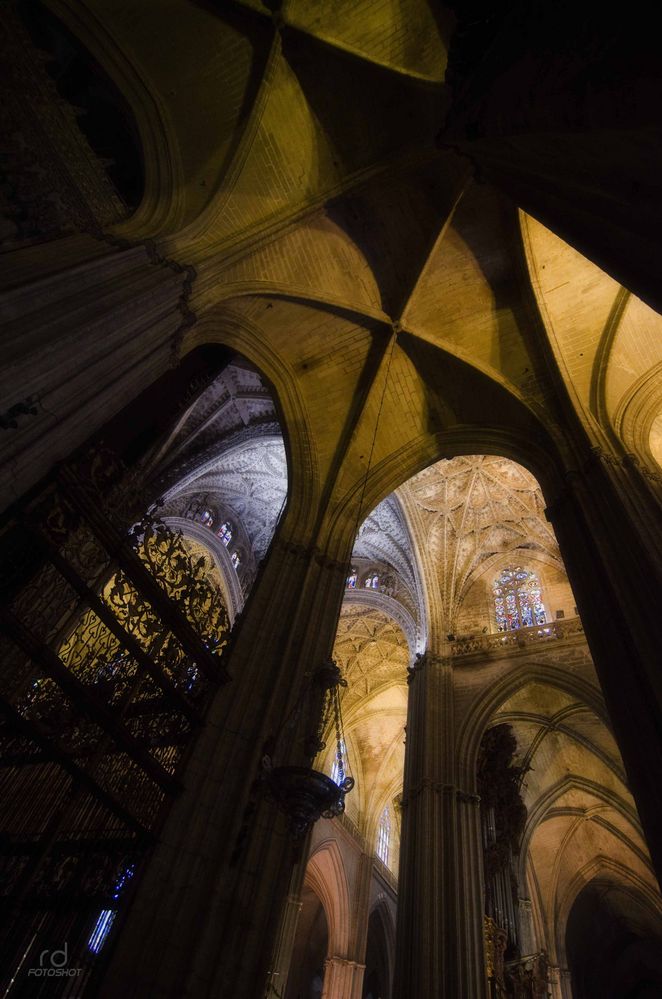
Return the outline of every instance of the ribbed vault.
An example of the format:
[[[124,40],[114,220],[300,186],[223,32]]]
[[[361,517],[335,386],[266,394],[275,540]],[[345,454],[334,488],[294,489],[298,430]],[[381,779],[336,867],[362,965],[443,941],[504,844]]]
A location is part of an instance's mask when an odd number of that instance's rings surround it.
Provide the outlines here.
[[[554,453],[564,437],[564,414],[554,386],[556,364],[592,439],[617,449],[624,446],[653,464],[649,434],[660,411],[658,358],[631,358],[629,327],[654,339],[653,320],[609,277],[488,184],[471,181],[468,161],[437,141],[451,103],[445,75],[455,19],[448,8],[425,0],[344,2],[327,7],[312,0],[142,3],[139,11],[103,0],[46,0],[107,71],[134,113],[145,159],[146,191],[143,205],[116,232],[131,239],[153,238],[159,253],[196,270],[188,301],[199,320],[213,317],[213,339],[223,341],[226,327],[240,322],[271,347],[296,384],[310,416],[309,435],[322,478],[319,501],[344,506],[363,473],[384,371],[380,362],[388,353],[390,381],[383,408],[384,422],[394,429],[376,440],[373,466],[456,426],[475,428],[477,441],[488,429],[503,428]],[[197,338],[192,331],[178,347],[185,353]],[[552,368],[539,349],[542,341],[552,350]],[[315,411],[323,398],[323,420]]]
[[[520,856],[520,894],[525,887],[532,901],[535,929],[540,947],[547,941],[558,949],[551,959],[564,965],[566,921],[573,902],[582,887],[598,872],[621,868],[654,899],[657,886],[633,801],[625,781],[622,762],[614,738],[592,709],[577,696],[541,681],[532,681],[510,696],[497,713],[493,721],[510,725],[519,745],[515,765],[522,767],[522,796],[528,815]]]
[[[562,583],[564,572],[554,533],[544,515],[545,504],[538,483],[526,469],[507,459],[488,456],[456,457],[440,462],[417,475],[398,490],[420,558],[428,601],[428,616],[437,636],[456,633],[463,624],[472,623],[480,629],[495,630],[493,610],[490,606],[492,582],[502,562],[523,562],[539,571],[542,564],[555,572]],[[478,591],[471,591],[484,573],[485,577]]]

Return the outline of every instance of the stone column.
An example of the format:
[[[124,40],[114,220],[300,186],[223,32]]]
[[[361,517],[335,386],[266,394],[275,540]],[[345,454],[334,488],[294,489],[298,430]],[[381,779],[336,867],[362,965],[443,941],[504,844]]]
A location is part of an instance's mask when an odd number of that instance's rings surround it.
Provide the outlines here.
[[[334,638],[337,615],[344,590],[345,565],[329,560],[311,546],[304,548],[280,537],[274,542],[235,631],[228,666],[233,681],[217,694],[183,776],[184,788],[168,815],[157,847],[141,879],[99,994],[109,999],[123,993],[128,999],[148,995],[153,999],[211,996],[256,999],[263,996],[278,925],[294,864],[302,857],[304,843],[294,841],[283,817],[260,793],[259,776],[266,738],[277,731],[297,699],[306,675],[328,657]],[[292,745],[288,763],[303,763],[301,752]]]
[[[573,999],[572,978],[570,970],[562,967],[559,970],[559,975],[560,993],[561,999]]]
[[[410,999],[415,995],[439,999],[482,999],[488,994],[484,963],[479,806],[478,797],[458,785],[454,744],[453,667],[447,660],[428,654],[418,659],[410,674],[404,785],[402,803],[402,833],[397,925],[394,999]]]
[[[662,590],[662,508],[659,482],[643,473],[631,459],[618,460],[595,449],[581,467],[568,472],[566,488],[548,510],[549,518],[555,528],[617,739],[659,879],[662,875],[662,750],[662,672],[660,668],[660,594]]]
[[[268,975],[267,986],[267,997],[274,996],[284,996],[295,938],[297,925],[302,906],[300,896],[289,894],[286,899],[277,936],[275,955]]]

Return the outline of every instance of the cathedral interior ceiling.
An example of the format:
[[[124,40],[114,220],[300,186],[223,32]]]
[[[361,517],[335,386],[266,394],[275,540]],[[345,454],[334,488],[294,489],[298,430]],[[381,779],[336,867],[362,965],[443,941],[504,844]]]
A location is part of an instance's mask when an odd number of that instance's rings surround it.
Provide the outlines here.
[[[458,612],[472,585],[495,556],[511,553],[515,558],[551,561],[562,570],[561,559],[554,533],[544,514],[545,504],[539,485],[527,470],[510,460],[491,456],[469,456],[444,460],[423,471],[398,489],[421,561],[429,618],[443,634],[456,631]]]
[[[447,107],[444,79],[448,25],[422,1],[403,7],[393,2],[351,4],[346,16],[313,3],[287,3],[273,16],[265,5],[230,2],[218,8],[175,0],[159,12],[160,38],[177,40],[179,86],[173,87],[167,43],[155,46],[150,36],[154,3],[133,12],[101,0],[86,0],[77,13],[92,48],[108,35],[133,54],[136,69],[160,114],[152,126],[165,134],[180,180],[167,191],[153,190],[151,199],[178,199],[177,225],[153,234],[165,254],[196,267],[191,303],[200,318],[213,314],[217,331],[238,319],[265,341],[294,375],[306,409],[323,493],[341,501],[361,473],[366,438],[371,438],[373,407],[359,402],[379,373],[394,323],[400,334],[391,359],[391,387],[384,402],[385,418],[394,429],[376,443],[375,461],[383,461],[416,441],[455,426],[503,425],[531,440],[562,438],[562,415],[552,401],[549,374],[536,348],[545,327],[556,345],[564,374],[581,400],[590,392],[598,351],[620,289],[614,281],[531,218],[518,215],[512,203],[487,184],[470,183],[463,160],[434,144]],[[141,235],[141,211],[121,229],[124,235]]]
[[[356,587],[346,593],[333,652],[348,684],[342,699],[348,745],[358,777],[354,811],[362,828],[372,828],[383,806],[401,790],[404,755],[403,730],[406,718],[406,671],[416,651],[425,647],[431,636],[424,633],[429,621],[437,641],[454,628],[463,603],[475,582],[487,573],[487,594],[491,601],[492,568],[505,559],[564,576],[555,536],[543,513],[545,505],[539,486],[529,471],[507,459],[490,456],[471,456],[442,460],[417,475],[380,503],[360,527],[352,556],[357,575]],[[169,516],[184,516],[192,499],[196,502],[196,517],[207,508],[217,517],[234,517],[235,538],[244,538],[256,565],[265,552],[287,491],[287,468],[282,438],[259,436],[265,420],[270,427],[274,414],[258,377],[248,369],[231,366],[186,413],[161,456],[154,474],[190,454],[184,477],[167,492],[165,510]],[[566,722],[580,733],[574,741],[584,749],[591,741],[593,757],[600,760],[607,777],[625,794],[620,764],[610,765],[615,750],[603,727],[598,734],[580,731],[590,726],[580,709]],[[522,732],[534,745],[538,715],[532,714]],[[484,630],[495,630],[493,615],[483,606]],[[216,438],[216,456],[210,460],[204,442]],[[379,581],[376,590],[365,587],[365,580],[376,572]],[[235,443],[238,429],[250,434],[240,444]],[[189,543],[198,551],[200,537]],[[552,775],[553,767],[545,766],[545,774]]]
[[[394,845],[398,838],[408,692],[407,673],[417,651],[446,651],[457,640],[497,634],[493,585],[500,570],[520,564],[540,577],[549,624],[577,612],[544,499],[589,443],[662,466],[662,320],[649,307],[472,170],[466,159],[438,141],[451,100],[445,81],[451,24],[428,0],[227,0],[223,3],[202,0],[44,0],[78,36],[125,96],[141,136],[146,178],[145,198],[133,216],[112,228],[117,256],[149,246],[152,272],[172,266],[171,282],[187,280],[180,304],[185,321],[161,346],[181,355],[202,344],[220,343],[241,354],[185,409],[145,466],[166,518],[195,521],[184,542],[237,613],[290,497],[311,495],[299,533],[333,561],[351,556],[357,579],[342,604],[333,653],[347,683],[341,694],[348,756],[357,784],[347,803],[348,816],[372,843],[383,808],[394,805]],[[507,695],[485,723],[512,726],[527,813],[520,886],[527,885],[541,939],[562,950],[568,911],[585,885],[601,876],[655,899],[655,880],[619,752],[605,719],[588,649],[581,638],[531,656],[493,657],[471,676],[472,663],[458,663],[454,708],[460,725],[490,699],[489,680],[506,681],[521,667],[536,674]],[[334,843],[312,859],[311,878],[334,885],[339,870]],[[329,732],[319,764],[329,774],[336,748]],[[218,533],[224,523],[232,527],[232,548]],[[297,542],[297,525],[288,525],[283,537]],[[553,685],[562,670],[571,682]],[[572,408],[584,422],[585,441]]]
[[[395,621],[378,609],[358,603],[346,603],[340,616],[333,655],[348,683],[342,697],[342,708],[350,765],[356,781],[356,792],[348,802],[349,813],[364,834],[373,835],[381,811],[401,790],[404,765],[404,728],[407,706],[406,670],[412,658],[405,635]],[[323,764],[328,771],[333,752],[327,750]]]
[[[287,466],[283,441],[277,438],[247,442],[236,447],[215,461],[213,467],[203,472],[183,490],[168,496],[169,502],[177,498],[181,501],[192,496],[208,497],[208,503],[217,501],[223,511],[240,522],[248,538],[256,559],[260,561],[266,552],[287,493]]]
[[[402,735],[406,717],[406,669],[413,661],[412,641],[385,602],[378,604],[375,593],[366,584],[377,571],[380,590],[385,583],[391,600],[413,608],[418,622],[430,622],[431,632],[419,647],[441,640],[454,628],[461,608],[475,581],[487,573],[487,600],[493,602],[491,589],[496,565],[514,560],[539,571],[553,572],[571,594],[553,531],[544,515],[545,505],[539,485],[529,471],[510,460],[491,456],[471,456],[442,460],[409,480],[378,506],[361,526],[353,551],[352,571],[356,574],[355,586],[348,588],[338,626],[334,655],[348,682],[342,701],[350,752],[360,772],[356,802],[362,826],[372,827],[383,805],[387,786],[393,799],[401,789],[403,757]],[[609,770],[612,752],[618,762],[616,777],[622,784],[623,777],[615,747],[601,721],[600,731],[592,737],[603,765]],[[483,629],[493,631],[497,627],[489,603],[481,605]],[[578,732],[590,725],[585,719],[574,719]],[[545,711],[550,693],[546,690],[540,710]],[[522,737],[533,738],[534,732],[527,730]]]
[[[247,563],[253,572],[266,553],[287,495],[288,477],[286,453],[272,398],[259,375],[245,363],[235,362],[227,367],[199,396],[182,416],[170,437],[158,449],[151,460],[151,473],[157,488],[165,486],[162,512],[167,516],[184,517],[210,510],[216,532],[226,520],[233,526],[233,547],[239,547],[244,569]]]
[[[278,423],[272,396],[258,373],[237,358],[202,391],[176,422],[172,431],[150,459],[152,473],[160,483],[176,477],[178,485],[189,475],[198,475],[208,462],[229,449],[230,442],[242,437],[256,436],[261,427],[271,431]]]
[[[621,440],[629,450],[646,463],[660,464],[651,435],[654,422],[662,410],[662,390],[660,386],[660,371],[662,367],[662,321],[661,316],[536,220],[520,211],[520,219],[534,293],[559,365],[585,417],[598,421],[609,437]]]
[[[375,439],[374,467],[395,463],[409,449],[439,458],[438,436],[460,428],[473,431],[472,452],[489,452],[487,426],[512,437],[500,451],[525,462],[540,476],[548,463],[525,450],[570,455],[575,445],[540,346],[546,335],[592,437],[617,449],[621,423],[628,425],[628,449],[654,464],[655,436],[650,437],[662,400],[650,398],[649,374],[659,366],[652,318],[635,299],[621,308],[624,292],[613,280],[487,183],[470,180],[466,160],[437,142],[449,104],[445,73],[450,26],[440,9],[420,0],[403,5],[392,0],[324,5],[306,0],[275,5],[231,0],[222,5],[148,0],[137,9],[103,0],[48,0],[111,75],[133,109],[142,141],[147,178],[144,204],[116,233],[133,240],[151,238],[160,254],[195,269],[189,304],[199,321],[182,339],[184,352],[206,337],[227,341],[229,327],[244,326],[237,346],[250,356],[249,342],[265,344],[295,383],[305,419],[282,427],[287,441],[304,430],[319,480],[315,502],[335,516],[363,476],[388,354],[389,385],[383,401],[383,432]],[[629,331],[644,326],[648,347],[634,359]],[[210,435],[202,426],[195,435],[200,449]],[[400,484],[392,479],[380,496]],[[178,52],[175,77],[170,54]],[[152,28],[158,17],[158,45]]]

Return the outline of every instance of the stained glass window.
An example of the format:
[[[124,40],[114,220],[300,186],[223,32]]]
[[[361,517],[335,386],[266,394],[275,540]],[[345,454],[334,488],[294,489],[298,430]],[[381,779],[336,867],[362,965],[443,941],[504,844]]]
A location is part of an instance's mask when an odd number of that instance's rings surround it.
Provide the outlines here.
[[[357,573],[355,569],[352,569],[347,579],[346,585],[350,588],[355,588],[357,581]]]
[[[391,832],[389,810],[387,805],[384,809],[380,818],[377,834],[377,839],[376,850],[378,857],[382,860],[385,865],[388,865],[390,844],[390,830]]]
[[[367,588],[378,589],[379,583],[379,577],[377,574],[373,574],[366,577],[364,585],[366,589]]]
[[[95,954],[98,954],[105,942],[109,934],[117,914],[117,909],[103,909],[99,914],[87,943],[88,948]],[[113,899],[118,900],[126,884],[134,874],[135,869],[135,865],[129,865],[122,873],[115,884],[113,895]]]
[[[504,569],[496,580],[493,587],[497,625],[499,631],[505,631],[542,624],[546,623],[546,614],[542,601],[540,584],[536,575],[520,566],[513,566]]]
[[[200,522],[205,525],[211,527],[213,523],[213,515],[209,509],[204,509],[200,515]]]
[[[233,533],[233,527],[230,521],[226,521],[221,527],[217,533],[217,535],[221,540],[223,544],[227,547],[232,539]]]
[[[240,563],[240,557],[239,552],[235,551],[231,553],[231,561],[235,569],[237,569]]]

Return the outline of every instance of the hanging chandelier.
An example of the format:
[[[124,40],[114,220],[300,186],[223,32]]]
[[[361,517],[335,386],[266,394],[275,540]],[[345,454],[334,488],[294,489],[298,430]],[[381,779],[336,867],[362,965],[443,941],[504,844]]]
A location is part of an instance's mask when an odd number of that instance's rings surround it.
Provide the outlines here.
[[[346,772],[348,768],[343,731],[339,688],[348,686],[334,660],[329,660],[314,672],[291,714],[262,760],[262,775],[267,795],[288,818],[290,827],[295,837],[302,837],[314,822],[321,818],[334,818],[345,810],[345,795],[354,787],[354,778]],[[304,728],[304,748],[307,756],[311,759],[327,746],[322,737],[332,721],[335,729],[336,755],[333,772],[336,780],[310,767],[277,764],[278,744],[282,747],[285,731],[294,728],[295,720],[300,718],[303,711],[307,713]],[[385,375],[371,442],[368,460],[359,495],[354,536],[357,536],[372,462],[380,419],[384,404],[399,325],[394,323],[385,368]]]
[[[262,774],[267,796],[287,816],[290,828],[295,838],[303,837],[313,823],[320,818],[333,818],[342,813],[345,807],[345,796],[354,786],[354,779],[347,774],[347,764],[342,722],[339,688],[348,686],[335,662],[330,660],[316,670],[274,743],[272,752],[264,755],[262,762]],[[304,750],[309,757],[313,757],[327,746],[322,736],[329,726],[333,725],[336,744],[336,752],[334,770],[337,780],[311,767],[276,764],[287,734],[305,714]],[[320,718],[318,725],[313,724],[315,717]]]

